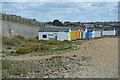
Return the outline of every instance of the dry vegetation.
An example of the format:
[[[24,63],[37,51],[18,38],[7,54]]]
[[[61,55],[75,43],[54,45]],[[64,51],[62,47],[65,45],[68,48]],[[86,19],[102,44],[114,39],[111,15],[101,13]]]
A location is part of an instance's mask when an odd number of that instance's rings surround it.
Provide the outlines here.
[[[24,39],[24,37],[19,35],[17,35],[17,36],[13,38],[9,38],[3,37],[3,52],[2,56],[3,56],[2,66],[3,72],[2,77],[5,78],[116,78],[118,77],[117,72],[118,74],[118,65],[117,58],[118,60],[117,47],[117,38],[103,38],[99,39],[83,40],[71,41],[73,42],[65,41],[55,41],[37,40],[36,38]],[[110,47],[111,45],[111,49],[109,49]]]
[[[33,78],[46,78],[44,77],[48,78],[45,76],[48,76],[52,78],[57,77],[59,78],[64,77],[63,72],[71,72],[78,69],[79,68],[84,66],[88,66],[90,64],[85,62],[90,61],[90,58],[86,57],[83,58],[83,55],[80,59],[76,59],[75,56],[71,57],[58,56],[54,56],[54,57],[47,59],[40,60],[28,61],[13,61],[3,60],[3,77],[5,78],[9,77],[10,78],[14,77],[15,78],[22,78],[26,77]]]
[[[12,38],[4,37],[2,38],[3,42],[2,44],[3,46],[2,54],[3,53],[2,57],[4,57],[3,64],[2,69],[3,67],[3,77],[21,77],[26,76],[24,77],[28,76],[31,77],[27,74],[33,75],[35,77],[42,77],[46,75],[43,75],[47,73],[42,72],[34,75],[31,73],[35,71],[33,70],[37,70],[37,68],[34,68],[33,64],[35,65],[34,61],[29,63],[29,61],[26,61],[24,64],[24,61],[10,61],[5,59],[5,57],[14,56],[18,57],[20,56],[29,54],[33,56],[41,56],[57,54],[61,54],[65,52],[66,51],[70,51],[70,49],[74,49],[75,47],[75,45],[71,43],[76,43],[74,42],[70,42],[66,40],[62,41],[51,41],[43,40],[39,40],[35,38],[24,39],[24,37],[20,35],[18,35]],[[60,66],[63,67],[63,65],[59,60],[55,63],[57,64],[51,64],[51,68],[53,66],[56,68]],[[56,57],[53,57],[49,60],[53,59],[55,59],[64,58],[61,56],[54,56]],[[47,68],[45,69],[50,69],[48,68]],[[74,57],[76,56],[75,54]],[[46,60],[47,62],[47,59]],[[44,64],[44,61],[43,62]]]
[[[34,56],[34,53],[41,53],[45,51],[48,52],[46,51],[50,52],[48,51],[53,51],[66,50],[73,47],[70,43],[69,45],[70,42],[66,40],[64,41],[51,41],[43,40],[39,40],[35,38],[24,39],[24,37],[20,35],[18,35],[13,38],[4,37],[2,38],[3,42],[3,48],[2,53],[4,53],[3,57],[4,56],[8,55],[10,54],[11,56],[25,54],[33,53]]]

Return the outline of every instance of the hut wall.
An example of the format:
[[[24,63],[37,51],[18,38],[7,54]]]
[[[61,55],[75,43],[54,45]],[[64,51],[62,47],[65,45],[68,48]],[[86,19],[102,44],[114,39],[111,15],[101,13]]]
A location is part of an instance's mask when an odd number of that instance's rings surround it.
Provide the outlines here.
[[[120,30],[118,30],[118,35],[120,35]]]
[[[70,32],[58,32],[58,40],[62,41],[67,40],[71,41],[70,40]]]
[[[82,31],[78,31],[77,35],[77,39],[81,39],[82,37]]]
[[[60,40],[58,41],[70,40],[70,33],[68,32],[39,32],[39,40],[43,39],[44,40],[51,40],[49,41],[53,40],[51,41]],[[43,35],[46,35],[46,38],[43,37]]]
[[[71,34],[70,39],[72,40],[76,40],[78,37],[78,32],[70,32],[70,36]]]
[[[95,31],[92,31],[92,38],[95,38]]]
[[[82,39],[82,31],[80,31],[80,39]]]
[[[95,38],[100,38],[101,36],[101,31],[95,31]]]
[[[107,36],[111,35],[115,35],[115,31],[114,30],[112,31],[102,31],[102,35],[105,36],[103,35]]]
[[[78,31],[77,34],[77,39],[80,39],[80,33],[82,32]]]
[[[82,33],[82,37],[84,40],[87,36],[87,33],[88,32],[84,31]]]

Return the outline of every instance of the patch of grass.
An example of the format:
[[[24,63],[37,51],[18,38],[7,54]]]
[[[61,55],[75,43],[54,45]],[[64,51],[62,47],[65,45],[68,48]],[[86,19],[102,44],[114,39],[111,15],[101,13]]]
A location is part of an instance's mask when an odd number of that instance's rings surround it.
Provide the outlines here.
[[[22,45],[16,45],[16,47],[22,47]]]
[[[39,53],[39,56],[42,56],[55,54],[59,54],[63,53],[58,51],[64,51],[69,49],[67,48],[68,49],[64,48],[66,49],[58,49],[50,50],[40,51],[36,51],[36,53]]]
[[[46,40],[41,40],[43,39],[37,41],[43,43],[48,43],[50,41]]]
[[[52,65],[54,66],[52,67],[57,67],[62,66],[63,68],[64,64],[62,63],[57,63]]]
[[[19,62],[15,61],[3,60],[2,63],[2,68],[3,72],[2,73],[4,74],[2,74],[4,78],[7,77],[9,77],[11,75],[22,75],[20,74],[26,75],[27,73],[28,68],[27,70],[26,67],[22,64],[24,63],[22,63],[18,61]],[[28,67],[28,66],[27,65],[27,67]]]
[[[13,75],[18,75],[25,74],[23,75],[27,74],[26,70],[22,67],[20,66],[16,66],[18,67],[13,66],[13,68],[8,69],[8,74]]]
[[[54,56],[51,58],[64,58],[64,56]]]
[[[20,35],[16,35],[15,38],[23,40],[24,38],[24,36]]]
[[[38,73],[36,76],[37,78],[42,77],[47,75],[44,73]]]
[[[22,54],[14,53],[6,53],[5,56],[18,56]]]
[[[34,51],[37,53],[47,53],[53,51],[51,50],[47,50],[43,51]]]
[[[51,50],[39,51],[35,51],[38,53],[44,53],[57,51],[62,51],[67,50],[73,48],[71,47],[68,47],[64,48],[60,48]]]
[[[62,51],[68,50],[72,48],[73,47],[70,43],[70,42],[66,40],[62,41],[52,41],[42,40],[38,40],[34,38],[24,39],[24,36],[18,35],[16,35],[16,36],[12,38],[8,38],[4,37],[3,39],[5,39],[4,41],[4,45],[6,46],[10,46],[13,48],[10,48],[16,51],[11,53],[9,52],[3,52],[8,54],[4,55],[6,56],[10,56],[10,55],[14,56],[18,56],[22,54],[26,54],[26,53],[28,54],[33,52],[40,53],[42,53],[37,55],[41,56],[44,55],[48,55],[57,54],[58,51],[59,54],[63,52]],[[6,47],[5,48],[6,50]]]
[[[10,76],[9,75],[7,72],[2,72],[2,78],[6,78]]]
[[[72,43],[76,45],[81,45],[83,43],[80,41],[76,41]]]
[[[34,51],[34,47],[32,46],[28,46],[30,47],[24,47],[16,48],[16,53],[20,54],[24,54],[29,53]]]
[[[42,56],[55,54],[59,54],[63,53],[59,51],[64,51],[68,50],[72,48],[72,46],[71,46],[64,48],[64,47],[56,49],[51,50],[53,49],[49,50],[39,51],[35,51],[35,52],[40,54],[37,55]]]
[[[28,41],[35,42],[37,42],[39,40],[35,38],[29,38]]]
[[[71,47],[67,47],[65,48],[55,49],[55,51],[62,51],[67,50],[73,48]]]
[[[48,41],[48,44],[51,45],[63,45],[68,43],[70,42],[66,40],[64,41]]]
[[[3,37],[2,40],[3,44],[6,45],[12,46],[16,45],[16,40],[12,38]]]
[[[7,60],[3,60],[2,63],[2,69],[9,69],[11,67],[11,63]]]

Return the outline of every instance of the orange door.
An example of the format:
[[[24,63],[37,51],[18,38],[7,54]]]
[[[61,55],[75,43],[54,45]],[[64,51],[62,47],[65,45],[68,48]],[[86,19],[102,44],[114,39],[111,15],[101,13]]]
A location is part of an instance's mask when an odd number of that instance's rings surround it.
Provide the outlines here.
[[[78,31],[77,34],[77,39],[80,39],[80,31]]]

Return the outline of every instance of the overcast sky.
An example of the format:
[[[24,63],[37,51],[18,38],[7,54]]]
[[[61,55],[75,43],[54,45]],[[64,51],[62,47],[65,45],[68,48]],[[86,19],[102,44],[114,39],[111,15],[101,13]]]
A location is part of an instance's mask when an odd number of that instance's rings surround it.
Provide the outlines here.
[[[53,21],[54,19],[58,19],[63,22],[66,21],[75,21],[86,22],[91,21],[89,22],[94,21],[117,21],[118,19],[118,3],[116,2],[2,2],[2,11],[0,12],[6,13],[15,14],[19,16],[19,15],[23,17],[32,19],[35,18],[36,20],[44,22],[49,21]]]

